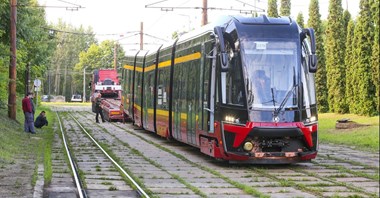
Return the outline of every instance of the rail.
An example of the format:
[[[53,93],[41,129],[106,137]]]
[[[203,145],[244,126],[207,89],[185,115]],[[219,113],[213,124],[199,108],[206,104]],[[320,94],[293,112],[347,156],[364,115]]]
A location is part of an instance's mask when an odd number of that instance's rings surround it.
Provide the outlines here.
[[[78,192],[80,198],[86,198],[88,197],[86,192],[83,188],[83,186],[81,180],[80,180],[77,167],[74,162],[71,156],[71,153],[67,145],[66,137],[65,136],[60,118],[57,112],[56,111],[56,116],[57,116],[61,133],[65,148],[70,164],[73,174],[75,182]]]
[[[112,162],[133,184],[137,189],[137,191],[140,195],[141,196],[145,196],[143,197],[149,198],[148,194],[144,191],[132,177],[116,162],[98,143],[87,131],[79,122],[78,120],[69,113],[69,114],[71,117],[78,125],[82,130],[93,142],[108,158],[108,159],[112,161]]]

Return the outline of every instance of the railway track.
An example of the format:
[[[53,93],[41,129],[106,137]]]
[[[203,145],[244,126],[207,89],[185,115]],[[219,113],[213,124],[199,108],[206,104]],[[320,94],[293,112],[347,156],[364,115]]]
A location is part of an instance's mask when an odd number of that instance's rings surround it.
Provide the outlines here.
[[[378,155],[369,153],[362,153],[350,148],[333,145],[321,145],[320,154],[317,159],[310,163],[302,163],[284,166],[229,165],[225,163],[217,162],[199,153],[198,149],[173,141],[168,141],[148,132],[141,130],[136,130],[130,124],[114,123],[107,123],[95,124],[93,114],[86,112],[75,112],[74,116],[102,145],[106,145],[113,155],[120,159],[122,166],[140,180],[153,196],[162,197],[254,197],[260,196],[267,197],[371,197],[379,197],[379,176]]]
[[[65,119],[61,121],[61,116],[57,113],[60,129],[62,136],[63,144],[65,148],[74,179],[78,197],[149,197],[148,195],[140,186],[108,153],[87,131],[70,113],[66,113]]]

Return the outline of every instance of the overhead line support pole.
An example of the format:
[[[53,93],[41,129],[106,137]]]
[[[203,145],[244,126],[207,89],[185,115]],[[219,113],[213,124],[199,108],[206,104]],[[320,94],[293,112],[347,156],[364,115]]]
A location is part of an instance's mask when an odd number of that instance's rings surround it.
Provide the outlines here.
[[[143,22],[141,22],[140,25],[140,50],[143,50],[143,33],[144,35],[143,30]]]
[[[85,75],[86,75],[85,71],[87,67],[88,66],[84,67],[83,72],[83,94],[82,103],[86,102],[86,88],[85,90],[86,85],[86,81],[85,78],[86,80]]]
[[[207,10],[208,10],[207,4],[207,0],[203,0],[202,16],[202,23],[201,25],[203,26],[207,24],[208,22]]]
[[[8,104],[8,117],[14,120],[16,119],[16,75],[17,77],[16,68],[16,33],[17,11],[17,0],[10,0],[11,7],[10,10],[10,34],[11,32],[10,39],[10,47],[11,55],[10,59],[9,76],[9,85]]]

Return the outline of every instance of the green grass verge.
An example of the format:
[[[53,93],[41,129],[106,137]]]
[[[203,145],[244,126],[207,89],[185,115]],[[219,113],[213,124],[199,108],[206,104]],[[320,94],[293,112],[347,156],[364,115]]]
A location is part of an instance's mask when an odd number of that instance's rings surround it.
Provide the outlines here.
[[[367,150],[378,152],[379,148],[379,116],[371,117],[360,116],[352,114],[342,114],[327,113],[323,114],[319,114],[319,139],[321,143],[328,142],[338,144],[342,144],[350,146],[356,146],[358,149]],[[335,126],[337,119],[347,118],[360,124],[365,124],[370,126],[366,126],[350,129],[335,129]]]
[[[35,163],[32,177],[31,178],[31,183],[34,187],[38,178],[38,164],[44,164],[45,170],[44,176],[45,182],[51,182],[51,146],[53,134],[53,130],[51,127],[54,121],[50,115],[50,110],[47,108],[39,105],[36,111],[36,117],[43,110],[47,112],[49,122],[50,126],[40,129],[36,129],[37,134],[33,135],[24,132],[24,116],[21,107],[21,101],[22,97],[18,97],[17,105],[16,120],[12,120],[8,118],[6,106],[0,106],[0,168],[14,163],[18,160],[24,159],[33,160]]]
[[[36,112],[36,117],[41,111],[45,111],[49,125],[47,126],[42,127],[41,129],[37,129],[37,133],[41,133],[42,139],[42,143],[38,145],[40,146],[38,148],[40,153],[43,153],[44,175],[44,179],[45,185],[46,185],[50,184],[52,177],[52,146],[54,139],[54,128],[53,128],[55,121],[56,123],[56,118],[55,113],[50,110],[51,109],[46,106],[39,106]]]

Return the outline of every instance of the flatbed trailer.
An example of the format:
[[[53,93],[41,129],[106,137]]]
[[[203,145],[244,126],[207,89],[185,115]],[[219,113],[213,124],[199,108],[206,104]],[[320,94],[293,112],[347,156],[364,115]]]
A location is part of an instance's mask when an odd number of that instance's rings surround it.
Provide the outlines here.
[[[124,118],[123,111],[120,110],[120,107],[121,103],[120,99],[112,99],[106,98],[104,99],[103,99],[101,104],[104,117],[104,119],[110,122],[113,121],[123,121]]]

